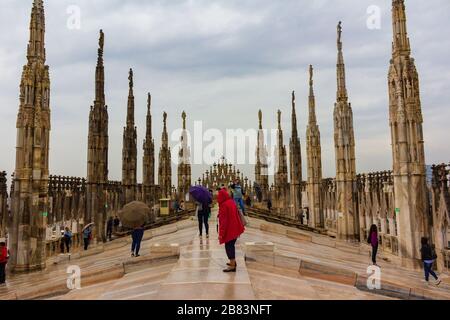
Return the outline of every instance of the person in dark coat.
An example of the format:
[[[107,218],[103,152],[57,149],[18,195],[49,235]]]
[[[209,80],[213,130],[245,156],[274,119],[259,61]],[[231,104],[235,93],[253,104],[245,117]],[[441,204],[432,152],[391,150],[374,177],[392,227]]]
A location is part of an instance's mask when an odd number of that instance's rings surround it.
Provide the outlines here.
[[[133,257],[137,257],[141,256],[139,254],[140,248],[144,233],[144,226],[140,226],[142,227],[135,228],[132,233],[132,239],[131,256]]]
[[[370,245],[371,245],[372,249],[372,261],[373,265],[378,266],[377,263],[376,259],[378,250],[379,243],[378,234],[378,229],[376,225],[374,224],[373,224],[370,229],[368,238],[367,240]]]
[[[271,199],[268,199],[267,206],[267,207],[269,211],[270,212],[272,208],[272,203]]]
[[[89,228],[84,229],[82,233],[83,233],[84,249],[85,251],[88,250],[89,245],[92,238],[92,231],[91,227],[87,227]]]
[[[70,248],[72,241],[72,233],[68,227],[65,228],[65,229],[63,238],[65,246],[67,253],[70,253]]]
[[[436,280],[435,284],[438,285],[442,282],[441,281],[433,270],[432,270],[434,262],[437,258],[436,252],[435,251],[430,245],[428,242],[428,238],[424,237],[421,240],[422,247],[421,248],[421,258],[423,262],[424,267],[425,279],[426,282],[429,283],[429,277],[430,273]]]
[[[237,264],[235,254],[235,245],[239,237],[245,230],[240,217],[237,206],[226,189],[220,190],[217,198],[219,205],[219,212],[218,216],[219,222],[219,240],[220,244],[225,244],[226,253],[230,262],[228,265],[230,267],[222,271],[227,272],[236,272]]]
[[[107,237],[111,242],[112,238],[113,228],[114,224],[114,220],[112,216],[110,216],[107,222],[107,227],[106,234],[107,232]]]
[[[8,260],[9,254],[8,256],[8,251],[7,249],[5,240],[1,239],[3,240],[0,240],[0,285],[5,284],[6,280],[6,267]]]
[[[120,223],[120,220],[118,216],[115,216],[114,221],[114,232],[118,232],[119,227]]]
[[[208,204],[204,204],[197,202],[197,209],[196,207],[198,220],[199,230],[199,236],[202,237],[203,233],[203,225],[205,226],[206,236],[208,239],[209,237],[209,222],[208,222],[211,210],[211,209]]]

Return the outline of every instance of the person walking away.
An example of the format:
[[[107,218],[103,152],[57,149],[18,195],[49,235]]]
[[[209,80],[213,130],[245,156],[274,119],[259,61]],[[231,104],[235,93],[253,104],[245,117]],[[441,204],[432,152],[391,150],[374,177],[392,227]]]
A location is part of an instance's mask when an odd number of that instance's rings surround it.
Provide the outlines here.
[[[370,245],[371,245],[372,249],[372,262],[374,266],[378,266],[377,263],[376,259],[379,245],[378,230],[377,226],[374,224],[373,224],[370,229],[368,238],[367,240]]]
[[[65,243],[64,234],[64,230],[61,230],[60,233],[60,237],[61,235],[59,244],[60,246],[60,253],[63,254],[65,253],[64,249]]]
[[[140,248],[144,233],[144,226],[140,226],[142,227],[135,228],[132,233],[132,239],[131,256],[133,257],[137,257],[141,256],[139,254]]]
[[[66,227],[64,232],[64,236],[63,239],[67,253],[70,253],[70,248],[72,241],[72,233],[68,227]]]
[[[120,224],[120,220],[117,215],[116,217],[115,215],[114,222],[114,232],[116,232],[117,234],[118,230]]]
[[[109,240],[110,242],[112,239],[112,235],[114,223],[114,220],[112,216],[110,216],[107,222],[107,237]]]
[[[206,236],[208,239],[209,237],[209,221],[208,223],[210,212],[210,208],[208,204],[203,204],[199,202],[196,202],[197,206],[196,208],[198,220],[199,230],[199,234],[200,238],[202,237],[203,233],[203,225],[205,226]]]
[[[244,190],[243,189],[240,184],[240,180],[238,179],[236,179],[235,183],[231,185],[232,192],[234,201],[235,201],[237,206],[241,209],[242,213],[246,214],[245,213],[245,207],[243,198],[245,194]]]
[[[237,266],[235,252],[235,245],[238,238],[245,230],[240,218],[236,204],[225,189],[220,190],[217,198],[219,205],[219,213],[218,217],[219,223],[219,241],[221,245],[225,244],[226,253],[230,262],[226,265],[230,266],[222,271],[227,273],[236,271]]]
[[[425,279],[425,280],[428,285],[429,281],[429,275],[431,274],[435,279],[435,285],[440,285],[441,281],[432,269],[433,267],[434,262],[437,258],[437,256],[435,250],[430,246],[428,242],[428,238],[424,237],[421,240],[421,257],[424,265]]]
[[[268,198],[267,207],[269,211],[270,213],[272,208],[272,203],[271,199],[269,199]]]
[[[0,239],[0,285],[1,285],[5,284],[6,280],[6,267],[8,260],[8,250],[6,246],[6,240],[4,239]]]
[[[84,228],[83,233],[84,249],[85,251],[88,250],[89,245],[92,238],[92,232],[91,227],[89,227],[85,229]]]

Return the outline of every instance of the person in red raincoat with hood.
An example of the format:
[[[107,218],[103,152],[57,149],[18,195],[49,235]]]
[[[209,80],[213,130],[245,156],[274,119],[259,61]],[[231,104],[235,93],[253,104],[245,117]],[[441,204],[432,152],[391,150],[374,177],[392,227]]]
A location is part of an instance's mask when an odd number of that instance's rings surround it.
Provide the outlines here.
[[[225,244],[226,253],[230,261],[231,262],[227,264],[230,267],[222,271],[226,272],[236,272],[236,266],[237,268],[235,253],[235,245],[238,238],[245,230],[245,229],[241,221],[235,201],[231,198],[225,187],[219,191],[217,199],[219,206],[219,212],[218,216],[219,224],[219,240],[220,244]]]

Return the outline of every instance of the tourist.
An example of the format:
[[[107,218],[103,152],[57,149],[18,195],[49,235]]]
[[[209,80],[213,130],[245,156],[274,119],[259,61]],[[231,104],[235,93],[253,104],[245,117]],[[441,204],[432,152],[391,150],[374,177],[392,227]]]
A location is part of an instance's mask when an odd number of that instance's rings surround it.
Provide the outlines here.
[[[120,223],[120,218],[119,220],[118,216],[115,216],[114,221],[114,232],[118,232],[119,227]]]
[[[6,240],[4,239],[0,239],[0,285],[1,285],[5,284],[6,280],[6,265],[8,261],[8,251],[6,245]]]
[[[64,242],[67,253],[70,253],[70,248],[72,241],[72,233],[68,227],[66,227],[64,232],[63,241]]]
[[[252,201],[251,197],[247,195],[246,198],[246,206],[250,208],[252,205]]]
[[[179,210],[180,211],[185,211],[185,202],[183,199],[180,203]]]
[[[209,237],[209,222],[208,222],[211,210],[208,204],[203,204],[199,202],[196,202],[196,209],[198,220],[199,230],[199,234],[200,238],[202,237],[203,233],[203,225],[205,226],[206,236],[208,239]]]
[[[92,231],[90,226],[83,230],[83,234],[84,248],[85,251],[88,250],[89,245],[92,238]]]
[[[370,229],[368,238],[367,240],[370,245],[371,245],[372,249],[372,261],[373,265],[378,266],[377,263],[376,259],[378,250],[379,243],[378,234],[378,229],[376,225],[374,224],[373,224]]]
[[[132,233],[132,239],[131,256],[133,257],[137,257],[141,256],[139,254],[140,248],[144,233],[144,225],[141,225],[143,226],[134,229]]]
[[[268,199],[267,206],[267,207],[269,211],[270,213],[272,209],[272,203],[271,199]]]
[[[61,254],[64,254],[65,251],[64,250],[65,243],[64,238],[64,230],[61,230],[60,235],[61,236],[60,239],[60,250]]]
[[[112,231],[113,233],[114,220],[112,216],[110,216],[107,222],[107,227],[106,231],[107,233],[107,237],[109,240],[110,242],[112,239]]]
[[[243,197],[244,197],[245,193],[243,190],[243,189],[240,184],[240,180],[238,179],[236,179],[234,183],[234,184],[231,185],[232,192],[234,201],[235,201],[237,206],[241,209],[241,210],[245,215],[245,209]]]
[[[236,204],[225,189],[220,190],[217,198],[219,205],[219,213],[218,217],[219,223],[219,240],[220,244],[225,244],[226,253],[228,258],[231,261],[226,265],[230,266],[223,272],[236,272],[237,266],[235,252],[235,245],[238,238],[245,230],[240,218]]]
[[[431,274],[435,279],[435,284],[438,285],[442,282],[441,281],[433,270],[432,270],[434,262],[437,258],[437,256],[435,250],[430,246],[428,242],[428,238],[424,237],[421,240],[422,247],[421,248],[421,257],[424,265],[425,279],[425,280],[428,285],[429,281],[429,275]]]

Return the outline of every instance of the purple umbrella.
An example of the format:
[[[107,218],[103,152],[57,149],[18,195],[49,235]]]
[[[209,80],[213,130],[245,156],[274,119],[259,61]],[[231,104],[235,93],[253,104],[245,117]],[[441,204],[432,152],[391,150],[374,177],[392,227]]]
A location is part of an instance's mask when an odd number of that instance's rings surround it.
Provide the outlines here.
[[[192,196],[196,201],[206,205],[208,205],[213,202],[212,201],[212,196],[208,189],[202,186],[192,186],[189,191]]]

